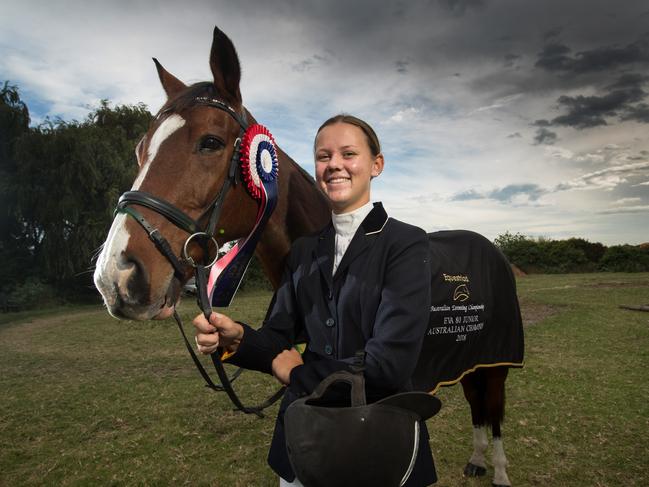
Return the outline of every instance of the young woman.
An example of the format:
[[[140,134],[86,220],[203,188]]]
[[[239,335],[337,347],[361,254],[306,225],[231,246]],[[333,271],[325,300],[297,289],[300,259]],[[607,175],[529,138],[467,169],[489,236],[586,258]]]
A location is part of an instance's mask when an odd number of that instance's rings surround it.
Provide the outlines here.
[[[299,239],[292,246],[282,281],[273,298],[263,325],[258,331],[219,313],[212,313],[209,323],[201,314],[194,321],[199,352],[209,354],[221,347],[224,360],[239,366],[273,374],[287,389],[280,407],[268,460],[270,465],[281,477],[280,485],[300,485],[291,468],[286,451],[283,416],[289,404],[299,397],[311,393],[320,381],[335,371],[350,368],[358,351],[363,349],[365,356],[365,376],[368,402],[411,388],[410,377],[415,367],[428,322],[430,299],[430,276],[427,239],[424,230],[388,217],[381,203],[370,203],[371,180],[380,175],[384,167],[384,160],[376,134],[366,122],[349,115],[338,115],[326,121],[317,132],[314,145],[317,184],[329,201],[332,211],[332,221],[319,233]],[[422,428],[417,461],[405,486],[427,486],[437,481],[425,423]],[[306,341],[306,351],[301,356],[292,346]]]

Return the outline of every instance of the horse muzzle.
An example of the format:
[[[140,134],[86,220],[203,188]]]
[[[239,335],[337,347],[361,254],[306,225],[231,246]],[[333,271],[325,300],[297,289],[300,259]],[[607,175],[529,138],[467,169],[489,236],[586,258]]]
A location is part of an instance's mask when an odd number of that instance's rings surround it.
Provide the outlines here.
[[[153,279],[147,267],[141,259],[136,257],[136,253],[129,251],[128,245],[130,238],[124,225],[125,221],[124,215],[117,217],[110,232],[109,237],[98,259],[94,275],[94,284],[99,291],[110,314],[117,318],[123,319],[144,320],[170,317],[180,297],[181,283],[174,275],[173,269],[170,268]]]

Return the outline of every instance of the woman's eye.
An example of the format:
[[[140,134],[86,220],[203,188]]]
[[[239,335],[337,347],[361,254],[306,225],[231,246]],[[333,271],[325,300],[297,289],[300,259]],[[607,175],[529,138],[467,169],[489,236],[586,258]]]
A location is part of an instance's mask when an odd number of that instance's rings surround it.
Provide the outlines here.
[[[343,155],[345,158],[349,158],[354,156],[356,154],[353,152],[344,152]]]
[[[199,145],[199,150],[203,152],[208,152],[220,150],[224,147],[224,143],[221,140],[214,136],[205,136],[201,141]]]
[[[316,158],[317,161],[325,162],[329,160],[329,155],[325,154],[319,154]]]

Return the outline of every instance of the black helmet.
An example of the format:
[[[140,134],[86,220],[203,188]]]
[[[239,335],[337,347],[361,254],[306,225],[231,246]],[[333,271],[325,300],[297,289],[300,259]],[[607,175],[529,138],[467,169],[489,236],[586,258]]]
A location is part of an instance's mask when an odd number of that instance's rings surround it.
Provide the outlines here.
[[[408,392],[392,395],[367,406],[366,401],[363,374],[344,371],[338,371],[324,379],[310,396],[296,400],[288,408],[284,416],[287,448],[290,461],[296,476],[305,487],[339,487],[350,486],[397,487],[404,484],[412,471],[417,456],[419,441],[419,421],[428,419],[437,413],[441,406],[439,399],[425,392]],[[345,382],[351,385],[351,406],[335,407],[325,401],[324,394],[334,383]]]

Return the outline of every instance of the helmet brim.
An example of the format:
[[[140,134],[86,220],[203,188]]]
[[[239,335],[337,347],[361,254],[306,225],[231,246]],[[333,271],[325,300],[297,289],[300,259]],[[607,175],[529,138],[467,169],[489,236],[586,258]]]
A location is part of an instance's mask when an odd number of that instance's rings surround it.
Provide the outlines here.
[[[411,411],[418,415],[421,420],[426,420],[437,414],[441,408],[441,401],[436,397],[428,393],[427,392],[404,392],[387,397],[378,401],[373,404],[382,404],[396,407]]]

